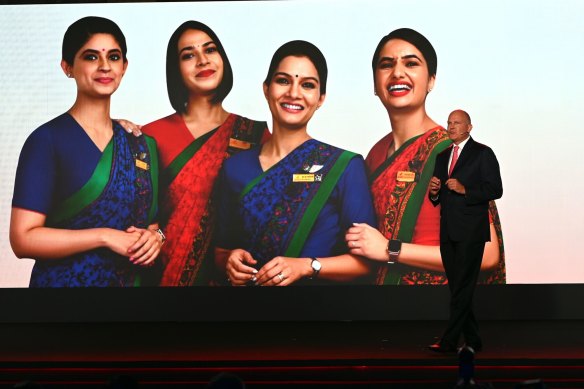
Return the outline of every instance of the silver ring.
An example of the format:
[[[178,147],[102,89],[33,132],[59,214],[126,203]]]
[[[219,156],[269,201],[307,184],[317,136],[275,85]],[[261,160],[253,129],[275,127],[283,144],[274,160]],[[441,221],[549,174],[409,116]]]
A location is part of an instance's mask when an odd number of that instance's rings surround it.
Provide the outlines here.
[[[279,278],[281,283],[284,279],[285,279],[282,273],[280,273],[277,275]]]

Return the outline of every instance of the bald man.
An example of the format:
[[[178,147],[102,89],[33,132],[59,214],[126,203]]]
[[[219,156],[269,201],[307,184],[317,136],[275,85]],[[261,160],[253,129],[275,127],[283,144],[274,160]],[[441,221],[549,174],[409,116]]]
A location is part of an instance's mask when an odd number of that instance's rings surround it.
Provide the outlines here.
[[[472,304],[473,295],[478,278],[485,245],[490,239],[489,212],[489,201],[501,198],[503,191],[499,165],[495,155],[490,148],[473,140],[470,134],[472,128],[471,119],[466,111],[456,110],[449,115],[447,128],[448,134],[453,143],[450,147],[437,155],[434,173],[430,183],[429,194],[431,202],[436,206],[440,203],[441,209],[440,232],[440,251],[450,290],[450,313],[448,326],[439,342],[427,347],[433,352],[456,352],[459,340],[462,334],[466,345],[479,352],[482,348],[482,342],[478,330],[478,323],[473,313]]]

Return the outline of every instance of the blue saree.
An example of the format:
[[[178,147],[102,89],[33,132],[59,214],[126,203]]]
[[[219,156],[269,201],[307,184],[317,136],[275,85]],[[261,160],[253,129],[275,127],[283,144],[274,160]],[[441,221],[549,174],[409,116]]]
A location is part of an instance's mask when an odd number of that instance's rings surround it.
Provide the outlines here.
[[[93,228],[108,228],[124,230],[131,226],[146,228],[152,221],[157,211],[157,186],[158,166],[155,142],[150,138],[143,136],[139,138],[127,134],[118,124],[114,122],[112,139],[103,152],[91,176],[81,188],[67,198],[54,204],[47,213],[46,227],[78,230]],[[76,287],[137,286],[144,283],[156,270],[133,265],[126,257],[119,255],[108,249],[96,249],[60,259],[36,261],[31,276],[30,287]],[[18,199],[12,203],[18,206]]]
[[[226,160],[219,179],[218,196],[218,226],[216,246],[227,249],[242,248],[250,252],[258,262],[258,268],[275,257],[282,255],[292,257],[328,257],[347,253],[343,235],[353,222],[376,223],[363,160],[360,156],[315,140],[308,140],[275,165],[264,172],[259,162],[260,147],[242,152]]]

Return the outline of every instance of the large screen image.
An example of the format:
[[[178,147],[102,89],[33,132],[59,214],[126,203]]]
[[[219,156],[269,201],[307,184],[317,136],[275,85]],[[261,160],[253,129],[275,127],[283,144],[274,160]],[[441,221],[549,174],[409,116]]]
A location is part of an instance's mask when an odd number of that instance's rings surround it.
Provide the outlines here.
[[[580,265],[584,228],[581,200],[583,171],[580,108],[584,83],[577,66],[584,61],[581,47],[583,2],[461,1],[293,0],[269,1],[21,5],[0,5],[0,176],[0,287],[78,286],[95,276],[94,286],[195,286],[256,285],[297,285],[326,284],[417,285],[446,283],[439,251],[440,210],[430,202],[428,192],[437,154],[451,145],[448,130],[452,111],[468,113],[472,139],[493,149],[499,164],[504,195],[489,203],[490,242],[485,245],[480,284],[542,284],[583,283],[584,267]],[[113,21],[122,31],[125,43],[104,24],[99,33],[75,43],[82,30],[71,32],[71,49],[63,46],[65,31],[77,21],[90,15]],[[97,228],[120,230],[115,235],[59,235],[49,230],[85,230]],[[132,245],[131,240],[154,252],[162,240],[160,256],[118,255]],[[111,139],[100,137],[100,112],[115,119]],[[58,248],[39,255],[20,255],[65,240]],[[48,228],[43,234],[15,235],[40,226]]]

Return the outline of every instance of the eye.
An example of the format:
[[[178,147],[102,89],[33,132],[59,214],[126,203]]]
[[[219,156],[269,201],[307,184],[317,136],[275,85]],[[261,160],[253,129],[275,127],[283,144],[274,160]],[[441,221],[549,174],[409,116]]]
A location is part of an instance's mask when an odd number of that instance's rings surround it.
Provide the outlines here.
[[[306,89],[314,89],[316,88],[316,84],[313,82],[304,82],[303,84],[302,82],[302,87]]]
[[[121,59],[121,55],[117,53],[116,53],[109,55],[109,59],[112,61],[119,61]]]
[[[274,79],[274,83],[281,85],[288,85],[289,83],[288,79],[287,79],[284,77],[277,77]]]
[[[214,53],[218,51],[217,48],[218,47],[212,46],[206,48],[205,53],[210,54]]]
[[[421,65],[416,61],[408,61],[406,64],[407,67],[416,67]]]
[[[379,69],[386,69],[391,68],[393,67],[393,63],[388,61],[383,61],[385,62],[381,62],[378,66]]]
[[[83,59],[87,61],[94,61],[98,59],[97,55],[96,54],[88,53],[83,56]]]
[[[194,58],[194,54],[189,52],[186,52],[182,54],[180,58],[184,61],[189,60],[193,58]]]

